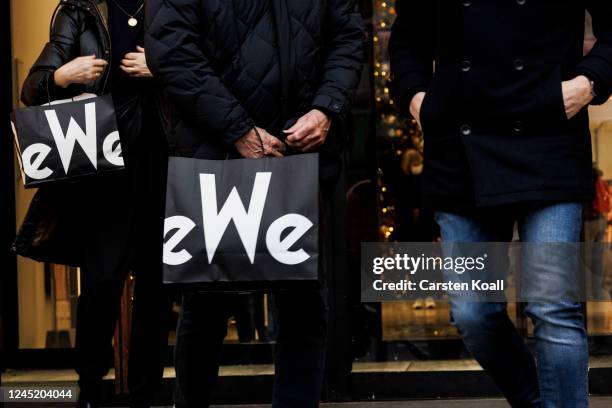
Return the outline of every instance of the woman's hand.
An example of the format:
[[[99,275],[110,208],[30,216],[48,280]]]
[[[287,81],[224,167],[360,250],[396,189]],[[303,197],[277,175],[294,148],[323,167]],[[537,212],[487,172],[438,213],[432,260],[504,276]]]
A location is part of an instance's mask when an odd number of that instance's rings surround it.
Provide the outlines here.
[[[425,92],[419,92],[414,95],[411,101],[410,105],[409,110],[411,114],[417,122],[418,126],[422,129],[421,122],[421,117],[420,117],[422,105],[426,94]]]
[[[78,57],[57,69],[54,74],[54,81],[57,86],[65,88],[72,84],[85,84],[90,83],[96,80],[101,76],[108,64],[108,62],[102,59],[97,59],[95,55],[87,56]]]
[[[572,119],[575,116],[586,106],[593,100],[592,88],[590,80],[585,75],[581,75],[571,80],[562,82],[562,92],[566,115],[568,119]]]
[[[247,158],[261,158],[265,156],[283,157],[282,153],[285,149],[285,146],[283,142],[270,134],[265,130],[261,128],[254,128],[248,132],[235,143],[236,148],[242,157]]]
[[[137,52],[133,52],[126,54],[121,62],[120,68],[130,76],[132,77],[147,78],[152,78],[153,76],[149,69],[147,65],[145,53],[145,49],[143,47],[137,46]]]
[[[299,118],[297,122],[290,128],[283,131],[287,136],[286,141],[289,146],[297,150],[304,152],[312,150],[322,145],[326,140],[331,124],[331,120],[326,114],[319,110],[314,109]]]

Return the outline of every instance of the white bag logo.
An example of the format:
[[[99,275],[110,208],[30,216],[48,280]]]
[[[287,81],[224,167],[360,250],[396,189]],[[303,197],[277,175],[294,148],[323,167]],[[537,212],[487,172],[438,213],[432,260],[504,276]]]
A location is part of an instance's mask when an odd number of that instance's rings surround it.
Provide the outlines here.
[[[268,172],[257,172],[247,210],[244,205],[235,186],[220,210],[218,209],[215,174],[199,174],[203,221],[203,230],[206,248],[208,263],[212,263],[219,244],[232,220],[235,225],[242,244],[252,265],[255,261],[255,255],[262,216],[265,206],[272,173]],[[300,214],[291,213],[282,216],[272,222],[267,231],[265,240],[267,248],[271,256],[279,262],[288,265],[296,265],[306,261],[310,256],[304,249],[289,250],[314,225],[312,221]],[[178,230],[164,243],[163,256],[164,263],[168,265],[180,265],[189,261],[193,257],[184,249],[176,251],[177,245],[197,226],[192,220],[184,216],[173,216],[165,219],[164,236],[168,236],[169,231]],[[294,229],[281,240],[282,233],[289,228]]]

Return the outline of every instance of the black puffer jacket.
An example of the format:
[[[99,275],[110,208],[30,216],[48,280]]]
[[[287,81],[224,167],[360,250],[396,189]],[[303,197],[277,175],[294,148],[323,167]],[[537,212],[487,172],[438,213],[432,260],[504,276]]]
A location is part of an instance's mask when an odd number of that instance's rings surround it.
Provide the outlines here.
[[[110,62],[110,37],[107,26],[107,6],[105,0],[61,0],[51,23],[50,38],[31,70],[23,86],[21,100],[28,106],[45,104],[51,100],[70,98],[85,92],[92,93],[100,95],[104,93],[108,80],[109,70],[105,70],[104,74],[91,84],[83,85],[73,84],[64,89],[55,85],[52,76],[57,69],[68,62],[80,56],[95,55]]]
[[[352,97],[359,81],[364,52],[364,33],[362,21],[353,0],[235,0],[148,0],[147,5],[148,29],[145,42],[150,69],[164,86],[168,102],[165,117],[169,142],[172,152],[177,155],[207,158],[223,158],[233,147],[233,143],[257,124],[278,137],[288,121],[294,120],[312,108],[318,108],[333,115],[337,125],[349,111]],[[279,54],[287,50],[286,62],[281,67]],[[277,9],[284,6],[285,18]],[[287,84],[288,92],[282,92],[283,84]],[[333,143],[335,137],[330,134],[328,142]]]

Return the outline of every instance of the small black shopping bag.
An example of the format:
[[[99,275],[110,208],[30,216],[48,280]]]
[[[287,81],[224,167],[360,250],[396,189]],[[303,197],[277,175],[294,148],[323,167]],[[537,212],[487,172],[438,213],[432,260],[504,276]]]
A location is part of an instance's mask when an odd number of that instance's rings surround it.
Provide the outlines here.
[[[77,179],[86,176],[120,170],[124,168],[124,162],[112,95],[99,96],[91,95],[91,97],[79,97],[69,100],[52,102],[46,105],[16,109],[11,116],[15,143],[17,150],[24,186],[28,188],[59,181]]]
[[[318,154],[306,154],[279,158],[224,160],[203,160],[173,157],[169,159],[169,167],[164,235],[164,281],[168,284],[189,285],[207,290],[243,290],[269,288],[278,286],[319,282],[319,173]]]

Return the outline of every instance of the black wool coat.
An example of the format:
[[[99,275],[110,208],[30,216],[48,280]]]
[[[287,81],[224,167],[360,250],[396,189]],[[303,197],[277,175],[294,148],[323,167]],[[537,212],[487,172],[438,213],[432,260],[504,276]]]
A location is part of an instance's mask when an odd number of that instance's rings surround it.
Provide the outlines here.
[[[164,117],[169,144],[173,155],[223,160],[232,151],[234,142],[256,125],[282,139],[282,129],[312,108],[319,108],[333,117],[332,130],[325,145],[321,149],[322,155],[327,151],[339,151],[342,137],[338,131],[349,112],[352,98],[358,85],[364,54],[364,29],[361,15],[357,11],[354,0],[187,0],[147,0],[147,31],[145,41],[149,66],[164,87],[165,110]]]
[[[583,74],[594,81],[597,95],[592,103],[601,104],[608,100],[612,91],[612,1],[591,0],[397,0],[397,16],[390,41],[391,67],[395,97],[402,108],[407,110],[413,96],[420,91],[426,92],[420,115],[425,139],[424,196],[429,205],[438,210],[457,210],[524,202],[555,202],[588,200],[592,195],[591,152],[588,112],[586,108],[569,121],[565,115],[561,82]],[[591,12],[597,44],[588,55],[583,56],[585,11]]]

